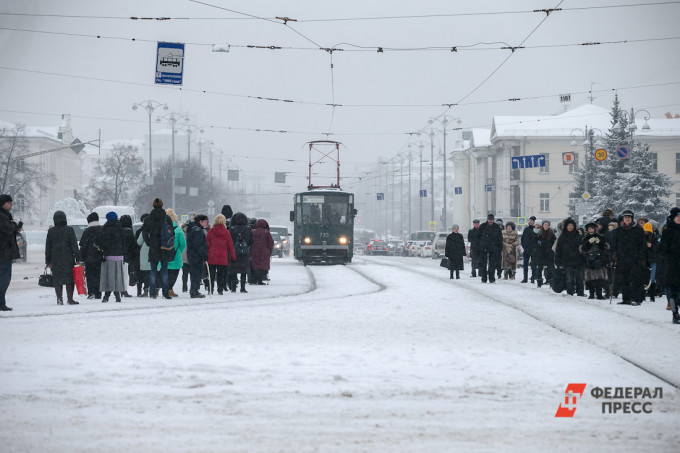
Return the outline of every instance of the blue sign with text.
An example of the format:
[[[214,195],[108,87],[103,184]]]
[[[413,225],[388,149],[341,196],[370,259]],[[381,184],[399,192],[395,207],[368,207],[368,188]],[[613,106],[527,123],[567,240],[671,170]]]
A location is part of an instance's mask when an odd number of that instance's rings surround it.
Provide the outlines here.
[[[492,192],[493,186],[491,184],[487,184],[486,186],[485,184],[485,191],[488,192]]]
[[[418,191],[420,192],[420,197],[425,198],[427,197],[427,190],[422,190]]]
[[[463,191],[462,187],[455,187],[454,190],[454,194],[459,195],[457,194],[462,194],[463,192]]]
[[[158,42],[157,49],[157,56],[155,74],[155,84],[182,85],[183,79],[184,43],[180,43]]]
[[[546,167],[546,159],[545,155],[540,154],[538,155],[517,156],[511,157],[512,169],[519,169],[539,167]]]
[[[377,193],[377,200],[384,200],[384,193]]]

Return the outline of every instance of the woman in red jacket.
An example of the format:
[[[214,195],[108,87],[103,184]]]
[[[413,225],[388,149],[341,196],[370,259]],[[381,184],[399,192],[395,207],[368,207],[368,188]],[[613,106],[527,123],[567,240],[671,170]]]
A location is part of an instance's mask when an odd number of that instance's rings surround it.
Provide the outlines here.
[[[230,234],[226,227],[226,219],[223,214],[219,214],[214,219],[213,226],[209,231],[207,235],[208,257],[208,263],[210,272],[211,282],[210,294],[213,294],[214,284],[217,279],[217,291],[220,296],[227,287],[227,271],[229,260],[235,261],[236,257],[233,242]]]
[[[253,284],[263,285],[270,267],[271,254],[274,246],[274,242],[269,230],[269,224],[263,219],[258,219],[252,232],[253,242],[251,254],[252,280]]]

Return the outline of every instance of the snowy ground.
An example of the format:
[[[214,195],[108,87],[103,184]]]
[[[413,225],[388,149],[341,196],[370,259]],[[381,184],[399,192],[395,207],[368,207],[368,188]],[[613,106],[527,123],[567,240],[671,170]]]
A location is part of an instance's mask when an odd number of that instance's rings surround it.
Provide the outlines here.
[[[238,293],[197,300],[181,294],[179,300],[124,299],[120,304],[79,299],[81,306],[56,306],[53,290],[37,287],[40,253],[30,253],[28,264],[16,264],[7,302],[15,311],[0,314],[0,427],[0,452],[77,452],[330,451],[678,451],[680,440],[680,361],[677,354],[680,328],[671,324],[665,300],[633,307],[558,295],[548,289],[506,280],[484,285],[464,271],[461,280],[451,281],[435,259],[357,256],[350,266],[302,266],[291,258],[273,259],[271,286],[249,287],[249,294]],[[589,393],[594,387],[662,387],[664,397],[634,401],[654,403],[652,414],[602,414],[601,402]],[[573,418],[554,418],[568,383],[588,384]]]

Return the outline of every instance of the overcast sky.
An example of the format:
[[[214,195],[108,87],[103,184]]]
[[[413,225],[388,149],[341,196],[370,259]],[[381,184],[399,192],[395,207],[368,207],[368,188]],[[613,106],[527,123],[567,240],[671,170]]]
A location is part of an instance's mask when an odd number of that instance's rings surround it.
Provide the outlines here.
[[[445,113],[461,120],[461,127],[490,127],[493,115],[547,115],[563,112],[558,95],[572,93],[572,108],[587,102],[592,82],[596,104],[609,109],[616,89],[624,107],[647,108],[655,118],[668,111],[680,114],[680,2],[618,1],[434,1],[258,1],[120,0],[113,2],[82,0],[0,0],[0,44],[3,50],[0,66],[0,119],[30,126],[58,126],[62,112],[72,114],[74,134],[82,140],[93,140],[101,128],[103,140],[143,139],[149,125],[145,110],[132,111],[132,103],[152,99],[169,104],[171,110],[187,114],[223,152],[251,171],[288,171],[301,176],[306,174],[307,153],[303,143],[329,137],[346,145],[341,155],[344,176],[351,176],[380,159],[390,159],[403,150],[411,132],[426,128],[429,119]],[[154,85],[157,41],[186,43],[183,88]],[[232,45],[229,53],[212,52],[212,44]],[[250,45],[279,46],[280,50],[246,48]],[[133,17],[170,17],[166,20],[129,20]],[[556,7],[563,9],[551,14],[530,11]],[[285,26],[276,16],[297,19]],[[294,101],[255,100],[255,96]],[[513,52],[499,48],[526,46]],[[282,131],[287,133],[262,132],[255,129]],[[337,48],[332,54],[319,48]],[[575,44],[601,42],[587,47]]]

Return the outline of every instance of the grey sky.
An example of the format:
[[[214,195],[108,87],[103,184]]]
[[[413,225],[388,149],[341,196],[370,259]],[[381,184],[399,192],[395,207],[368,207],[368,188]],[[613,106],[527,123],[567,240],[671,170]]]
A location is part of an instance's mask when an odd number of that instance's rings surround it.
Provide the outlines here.
[[[552,114],[563,111],[557,95],[572,92],[572,107],[587,102],[587,92],[594,84],[596,104],[609,108],[616,88],[625,107],[647,108],[655,118],[667,111],[680,113],[680,39],[672,39],[591,46],[561,46],[570,44],[679,37],[680,3],[610,8],[604,6],[654,3],[633,1],[420,1],[354,1],[332,2],[304,1],[166,1],[0,1],[0,12],[89,16],[190,18],[161,21],[0,15],[0,42],[3,52],[0,74],[0,119],[32,125],[58,126],[60,113],[72,113],[74,133],[83,140],[95,138],[101,127],[103,140],[143,138],[148,126],[145,111],[131,111],[131,103],[151,99],[167,103],[174,110],[190,114],[193,123],[205,126],[205,135],[228,155],[251,155],[252,159],[235,158],[243,169],[255,171],[290,171],[301,179],[293,184],[305,184],[307,152],[302,146],[309,140],[323,139],[326,131],[347,147],[341,156],[345,176],[357,175],[359,168],[396,155],[409,139],[406,133],[427,127],[427,120],[446,111],[442,104],[463,102],[446,113],[461,118],[463,127],[489,127],[494,115]],[[153,85],[156,41],[186,42],[184,90]],[[265,18],[284,16],[301,20],[285,25],[230,12],[207,4]],[[511,50],[498,50],[502,46],[517,46],[531,34],[524,44],[475,93],[465,97],[507,59]],[[301,22],[313,19],[354,18],[449,15],[442,17]],[[547,15],[521,12],[558,6],[565,10]],[[210,44],[231,44],[230,53],[213,53]],[[244,45],[293,47],[300,50],[248,49]],[[245,98],[258,96],[297,101],[288,103]],[[331,55],[312,44],[343,49]],[[416,49],[441,46],[444,50],[389,50],[389,48]],[[285,130],[289,133],[256,132],[252,129]],[[68,33],[121,39],[72,36]],[[512,98],[523,99],[516,102],[493,102]],[[329,104],[342,104],[336,108],[308,103]],[[7,27],[35,31],[7,31]],[[283,159],[267,162],[258,158]],[[365,52],[354,46],[368,46]]]

